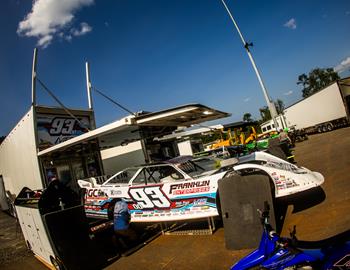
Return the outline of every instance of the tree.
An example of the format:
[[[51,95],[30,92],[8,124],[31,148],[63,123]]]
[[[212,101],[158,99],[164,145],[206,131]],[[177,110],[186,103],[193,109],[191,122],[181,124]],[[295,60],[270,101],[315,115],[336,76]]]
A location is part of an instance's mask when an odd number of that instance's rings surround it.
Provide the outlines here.
[[[263,107],[259,109],[262,120],[262,122],[263,122],[267,121],[271,119],[271,115],[268,107],[266,106]]]
[[[249,113],[245,113],[243,116],[243,121],[246,122],[252,122],[253,120],[251,117],[253,116]]]
[[[269,109],[267,106],[265,106],[259,109],[262,120],[262,122],[268,121],[268,120],[272,119]],[[279,99],[276,99],[278,100],[274,102],[276,109],[277,113],[280,114],[284,112],[285,106],[283,101]]]
[[[276,100],[278,101],[274,102],[275,104],[276,110],[278,114],[284,113],[283,112],[285,108],[284,102],[282,100],[278,99]]]
[[[303,97],[305,98],[311,95],[324,88],[333,82],[339,79],[341,79],[340,78],[337,72],[335,72],[333,68],[327,68],[323,69],[319,68],[315,68],[306,75],[305,73],[298,76],[298,80],[297,84],[302,85],[303,89],[302,88]]]

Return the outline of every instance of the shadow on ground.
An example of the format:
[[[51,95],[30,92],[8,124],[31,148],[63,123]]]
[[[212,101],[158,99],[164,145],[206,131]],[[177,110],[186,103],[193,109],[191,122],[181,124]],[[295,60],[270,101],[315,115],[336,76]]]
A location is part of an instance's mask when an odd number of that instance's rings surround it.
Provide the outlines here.
[[[289,206],[293,206],[291,213],[297,213],[321,204],[326,199],[326,195],[323,189],[319,186],[312,189],[277,200],[275,204],[276,229],[277,233],[281,233],[284,225],[285,218],[288,214],[287,211]]]

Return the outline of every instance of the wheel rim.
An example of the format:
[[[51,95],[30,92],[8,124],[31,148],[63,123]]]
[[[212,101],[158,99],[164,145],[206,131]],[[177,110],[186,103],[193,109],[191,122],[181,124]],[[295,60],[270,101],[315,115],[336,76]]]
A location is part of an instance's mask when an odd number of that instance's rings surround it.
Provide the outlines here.
[[[55,269],[60,270],[64,270],[64,269],[57,259],[56,259],[51,256],[50,258],[51,262]]]

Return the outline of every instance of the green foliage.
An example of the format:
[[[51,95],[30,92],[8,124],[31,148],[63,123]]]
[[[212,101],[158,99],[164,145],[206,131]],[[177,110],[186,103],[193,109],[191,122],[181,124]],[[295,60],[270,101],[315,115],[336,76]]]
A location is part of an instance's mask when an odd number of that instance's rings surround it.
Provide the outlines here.
[[[262,122],[265,122],[271,119],[272,119],[269,109],[267,106],[265,106],[259,109],[262,120]],[[282,100],[278,99],[276,100],[278,101],[274,102],[276,109],[277,113],[279,114],[283,113],[283,111],[285,108],[284,102]]]
[[[243,121],[246,122],[252,122],[253,120],[251,117],[253,116],[249,113],[245,113],[243,116]]]
[[[335,72],[333,68],[328,68],[324,69],[318,68],[316,68],[311,71],[310,71],[308,75],[304,74],[299,75],[297,84],[302,86],[303,87],[302,92],[302,96],[305,98],[319,91],[340,78],[337,72]]]
[[[268,107],[266,106],[263,107],[259,109],[259,111],[262,119],[262,123],[263,122],[267,121],[271,119],[271,115]]]
[[[284,102],[282,100],[278,99],[277,100],[275,103],[276,110],[278,114],[284,113],[283,112],[285,108]]]

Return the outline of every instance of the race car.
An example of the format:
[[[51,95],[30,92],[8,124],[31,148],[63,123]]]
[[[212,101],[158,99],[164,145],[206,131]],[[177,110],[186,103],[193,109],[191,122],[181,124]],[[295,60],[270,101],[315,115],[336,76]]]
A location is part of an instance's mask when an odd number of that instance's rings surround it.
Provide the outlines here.
[[[131,222],[152,222],[182,220],[218,216],[219,212],[218,205],[218,181],[233,174],[262,173],[268,175],[272,183],[276,198],[287,196],[319,186],[325,181],[320,173],[311,171],[305,168],[297,166],[264,152],[256,152],[238,159],[234,158],[223,160],[209,157],[195,158],[188,156],[178,157],[162,163],[144,165],[127,168],[115,174],[99,186],[94,179],[78,180],[78,184],[83,188],[86,188],[85,203],[85,210],[88,217],[99,218],[112,218],[114,203],[115,198],[122,198],[127,202],[131,215]]]

